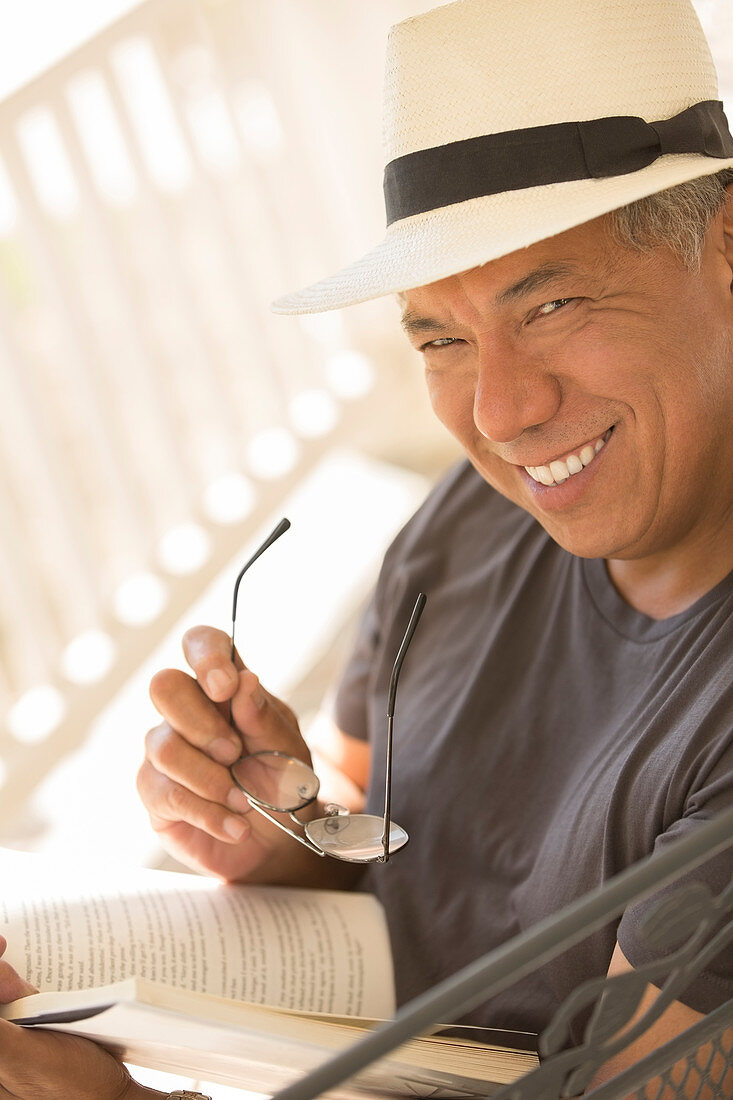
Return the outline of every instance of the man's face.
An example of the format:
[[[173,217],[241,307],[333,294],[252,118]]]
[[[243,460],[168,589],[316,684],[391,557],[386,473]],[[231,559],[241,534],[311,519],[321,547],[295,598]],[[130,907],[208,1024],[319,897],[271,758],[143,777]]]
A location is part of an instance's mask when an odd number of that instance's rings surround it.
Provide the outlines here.
[[[560,545],[579,556],[640,559],[703,539],[733,520],[733,315],[730,267],[726,259],[723,232],[708,232],[701,272],[689,272],[666,248],[642,255],[613,243],[605,219],[598,220],[470,271],[405,293],[403,324],[414,346],[423,352],[430,398],[438,417],[459,441],[473,464],[491,485],[532,514]]]

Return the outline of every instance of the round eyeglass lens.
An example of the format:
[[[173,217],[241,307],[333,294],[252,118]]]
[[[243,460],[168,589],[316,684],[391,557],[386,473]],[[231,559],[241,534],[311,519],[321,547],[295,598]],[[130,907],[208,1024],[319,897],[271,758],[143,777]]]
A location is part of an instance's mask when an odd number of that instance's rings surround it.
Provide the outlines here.
[[[311,803],[317,796],[319,789],[319,780],[310,767],[295,757],[275,751],[265,751],[241,757],[230,768],[231,777],[244,792],[263,807],[280,812],[293,812]]]
[[[344,816],[331,816],[305,824],[305,831],[309,839],[328,855],[342,860],[356,862],[372,862],[378,860],[383,854],[384,846],[383,842],[384,822],[382,818],[373,815],[357,814],[351,814]],[[408,840],[408,835],[404,829],[392,821],[390,825],[389,850],[390,855],[404,847]]]

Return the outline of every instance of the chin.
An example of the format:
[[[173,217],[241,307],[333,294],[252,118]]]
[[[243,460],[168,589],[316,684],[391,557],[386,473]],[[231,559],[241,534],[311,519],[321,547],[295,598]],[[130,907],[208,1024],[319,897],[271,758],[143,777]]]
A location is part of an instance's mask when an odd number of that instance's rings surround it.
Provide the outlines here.
[[[622,533],[616,530],[613,539],[609,537],[607,529],[610,525],[606,516],[593,525],[591,529],[582,530],[580,525],[569,524],[566,528],[544,521],[542,517],[532,514],[553,540],[567,552],[577,557],[591,559],[634,558],[638,556],[630,547],[633,543],[624,538]]]

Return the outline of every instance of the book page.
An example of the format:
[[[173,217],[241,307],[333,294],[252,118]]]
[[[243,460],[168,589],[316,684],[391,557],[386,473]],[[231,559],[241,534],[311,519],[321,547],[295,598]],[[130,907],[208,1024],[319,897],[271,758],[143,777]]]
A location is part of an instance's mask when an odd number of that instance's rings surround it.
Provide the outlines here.
[[[82,989],[139,977],[194,991],[291,1009],[346,1015],[388,1017],[394,1010],[394,991],[390,951],[385,919],[379,903],[371,895],[291,888],[225,885],[197,875],[136,869],[72,871],[41,857],[0,848],[0,930],[9,942],[4,958],[41,991]]]

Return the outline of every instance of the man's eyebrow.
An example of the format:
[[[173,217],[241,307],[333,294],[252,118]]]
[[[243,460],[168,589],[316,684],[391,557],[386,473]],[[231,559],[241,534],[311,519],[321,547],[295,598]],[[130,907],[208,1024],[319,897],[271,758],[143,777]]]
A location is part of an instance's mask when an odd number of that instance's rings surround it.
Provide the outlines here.
[[[497,294],[495,300],[500,305],[505,305],[538,291],[560,279],[579,275],[578,267],[571,263],[556,263],[548,262],[534,269],[517,281]],[[401,319],[402,327],[408,336],[426,333],[437,335],[450,332],[455,325],[429,316],[424,316],[408,308]]]
[[[496,301],[499,305],[507,304],[542,289],[558,279],[578,274],[577,268],[573,265],[568,263],[552,263],[548,262],[535,269],[512,285],[497,294]]]
[[[412,310],[407,310],[403,315],[401,321],[402,326],[407,335],[414,335],[425,333],[438,334],[448,332],[451,328],[450,324],[444,322],[430,317],[419,314]]]

